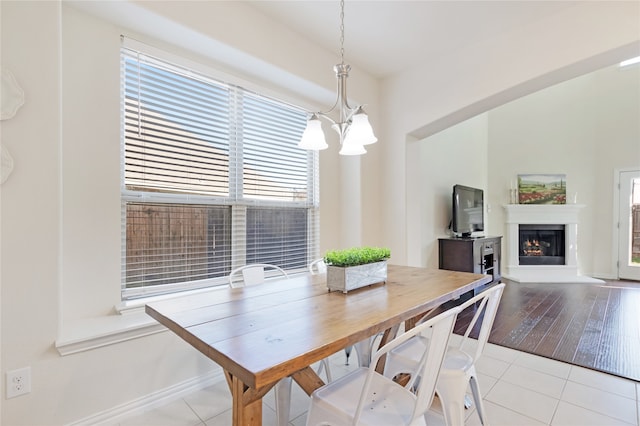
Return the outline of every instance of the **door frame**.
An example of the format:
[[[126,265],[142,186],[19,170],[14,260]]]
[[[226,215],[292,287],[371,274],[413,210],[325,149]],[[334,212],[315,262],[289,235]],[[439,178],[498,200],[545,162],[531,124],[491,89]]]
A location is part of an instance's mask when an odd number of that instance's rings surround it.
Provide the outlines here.
[[[620,193],[621,189],[620,178],[620,173],[631,172],[640,172],[640,167],[629,167],[627,168],[619,168],[614,170],[614,177],[613,181],[614,185],[613,196],[612,235],[612,252],[611,269],[614,279],[620,279],[620,271],[618,262],[620,255],[619,251],[620,245],[620,230],[619,226],[620,212]]]

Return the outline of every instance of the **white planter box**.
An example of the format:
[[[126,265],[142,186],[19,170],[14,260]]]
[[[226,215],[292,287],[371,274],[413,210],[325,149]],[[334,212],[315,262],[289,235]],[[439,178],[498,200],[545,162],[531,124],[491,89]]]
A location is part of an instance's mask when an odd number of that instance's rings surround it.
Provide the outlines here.
[[[345,293],[351,290],[378,283],[386,282],[387,276],[387,260],[378,262],[350,267],[327,266],[327,285],[330,292],[336,290]]]

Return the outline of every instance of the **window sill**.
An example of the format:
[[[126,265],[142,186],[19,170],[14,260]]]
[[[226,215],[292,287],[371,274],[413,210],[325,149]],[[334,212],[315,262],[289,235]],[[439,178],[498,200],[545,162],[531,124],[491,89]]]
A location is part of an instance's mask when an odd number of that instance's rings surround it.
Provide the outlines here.
[[[65,356],[131,340],[165,331],[167,329],[145,313],[145,305],[153,301],[176,298],[189,294],[215,291],[216,287],[201,289],[146,298],[123,302],[115,307],[116,314],[88,319],[84,319],[64,324],[63,329],[55,343],[56,348],[61,356]]]

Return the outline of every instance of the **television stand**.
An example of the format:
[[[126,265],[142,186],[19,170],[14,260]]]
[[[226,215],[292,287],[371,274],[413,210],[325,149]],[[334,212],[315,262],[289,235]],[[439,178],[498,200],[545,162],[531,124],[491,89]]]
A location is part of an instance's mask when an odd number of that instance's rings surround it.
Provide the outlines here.
[[[491,275],[492,279],[491,283],[499,282],[501,278],[500,268],[501,260],[501,236],[472,238],[463,236],[462,237],[450,238],[439,238],[439,268],[441,269]]]

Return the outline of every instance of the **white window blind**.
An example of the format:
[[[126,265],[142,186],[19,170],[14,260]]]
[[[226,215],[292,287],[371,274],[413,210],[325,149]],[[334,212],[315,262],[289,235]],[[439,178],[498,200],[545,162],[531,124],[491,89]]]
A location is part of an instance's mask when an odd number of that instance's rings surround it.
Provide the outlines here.
[[[306,202],[308,197],[307,192],[307,179],[308,169],[306,161],[307,152],[297,147],[297,143],[292,145],[291,140],[298,140],[306,124],[306,118],[302,128],[298,126],[293,127],[290,123],[299,122],[300,116],[299,111],[286,110],[272,101],[255,95],[245,94],[242,101],[243,131],[242,137],[243,143],[243,195],[248,198]]]
[[[230,104],[230,88],[133,51],[123,49],[124,83],[125,153],[125,180],[127,188],[168,193],[186,193],[229,196],[229,144],[231,123]]]
[[[302,109],[216,80],[206,74],[127,47],[121,49],[122,115],[123,126],[122,161],[123,168],[122,205],[122,287],[123,299],[224,283],[231,269],[246,263],[272,263],[290,271],[301,270],[318,255],[318,155],[296,147],[306,124],[306,114]]]

